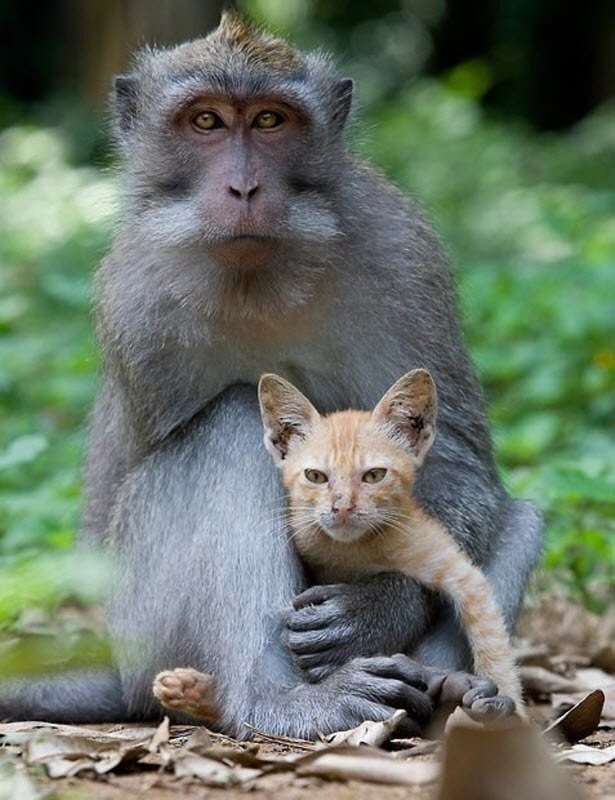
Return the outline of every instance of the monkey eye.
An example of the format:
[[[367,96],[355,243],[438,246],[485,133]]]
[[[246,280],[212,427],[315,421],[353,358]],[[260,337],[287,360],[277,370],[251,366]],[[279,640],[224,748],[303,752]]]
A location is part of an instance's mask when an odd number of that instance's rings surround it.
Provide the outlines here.
[[[218,115],[210,111],[202,111],[195,114],[191,117],[191,124],[198,132],[209,131],[218,128],[224,127],[224,123]]]
[[[378,483],[382,481],[387,473],[387,470],[384,468],[374,468],[365,472],[362,477],[362,481],[367,483],[372,484]]]
[[[304,471],[305,478],[310,482],[316,484],[323,484],[328,482],[328,477],[324,472],[314,469],[309,469],[309,468]]]
[[[252,126],[261,129],[271,129],[279,126],[284,122],[284,118],[279,113],[268,110],[264,110],[255,117]]]

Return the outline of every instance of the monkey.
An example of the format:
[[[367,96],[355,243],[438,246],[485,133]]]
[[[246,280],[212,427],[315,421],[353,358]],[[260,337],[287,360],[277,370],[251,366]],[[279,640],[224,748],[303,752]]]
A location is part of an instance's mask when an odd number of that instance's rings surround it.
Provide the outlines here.
[[[216,676],[220,731],[242,737],[247,724],[284,735],[305,737],[389,716],[394,708],[406,708],[409,729],[417,732],[441,698],[461,699],[475,713],[509,708],[493,686],[467,673],[470,651],[451,610],[406,576],[389,572],[347,584],[313,586],[284,535],[282,490],[262,445],[256,384],[261,373],[274,371],[293,383],[326,413],[346,407],[370,409],[399,373],[423,364],[440,384],[440,436],[425,461],[414,490],[422,508],[441,521],[488,578],[509,630],[515,624],[527,579],[541,551],[541,517],[532,504],[510,498],[499,481],[481,390],[463,338],[451,270],[438,237],[421,211],[378,172],[353,154],[345,136],[354,87],[328,56],[299,50],[230,11],[207,37],[169,48],[143,48],[128,73],[115,78],[112,105],[122,165],[120,226],[95,278],[95,309],[102,364],[101,386],[90,417],[81,545],[110,551],[115,569],[106,609],[114,667],[1,687],[0,716],[74,722],[154,719],[160,714],[150,688],[155,674],[182,664]]]

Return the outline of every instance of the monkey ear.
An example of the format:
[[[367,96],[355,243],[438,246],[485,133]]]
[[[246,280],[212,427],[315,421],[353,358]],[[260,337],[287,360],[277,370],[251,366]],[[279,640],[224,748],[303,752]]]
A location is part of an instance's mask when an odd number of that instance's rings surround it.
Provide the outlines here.
[[[320,416],[308,399],[291,383],[274,374],[266,374],[261,377],[258,387],[258,395],[262,419],[265,430],[264,443],[278,467],[286,457],[293,444],[306,437]]]
[[[114,80],[113,104],[116,116],[118,128],[122,135],[127,135],[133,128],[137,115],[138,78],[132,74],[118,74]]]
[[[333,121],[336,128],[341,130],[344,125],[351,108],[353,91],[353,80],[345,78],[338,81],[335,87],[335,109],[333,115]]]
[[[430,373],[424,369],[416,369],[402,376],[385,394],[373,411],[372,420],[378,425],[385,429],[389,436],[411,453],[417,465],[421,464],[434,440],[437,404],[436,388]]]

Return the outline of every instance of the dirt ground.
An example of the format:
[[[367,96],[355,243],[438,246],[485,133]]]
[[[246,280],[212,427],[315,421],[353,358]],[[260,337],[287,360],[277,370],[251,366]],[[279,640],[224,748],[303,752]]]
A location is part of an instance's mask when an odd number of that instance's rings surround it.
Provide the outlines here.
[[[385,800],[433,800],[447,797],[439,794],[439,782],[422,785],[389,785],[367,781],[302,777],[289,772],[258,779],[243,785],[224,788],[205,786],[196,778],[176,779],[154,767],[146,768],[140,767],[99,776],[87,771],[74,778],[49,779],[41,768],[30,768],[30,777],[40,796],[56,800],[123,800],[127,798],[146,797],[150,800],[170,800],[179,796],[193,800],[233,800],[246,797],[247,793],[254,798],[289,800],[309,800],[316,795],[321,800],[372,800],[376,797]],[[588,800],[615,798],[615,761],[601,766],[593,766],[578,764],[562,764],[560,768],[581,791],[579,796]],[[615,730],[597,732],[582,741],[601,749],[615,745]],[[14,794],[10,800],[33,800],[36,794]],[[510,794],[504,786],[500,798],[514,798],[516,794]],[[536,709],[539,718],[547,708]],[[0,797],[10,797],[3,794],[0,785]],[[527,800],[532,800],[532,796],[527,794]],[[518,794],[515,800],[523,800]]]
[[[508,800],[566,800],[615,798],[615,622],[612,615],[600,618],[558,599],[548,599],[525,614],[519,627],[518,653],[533,726],[497,731],[451,732],[443,745],[425,739],[395,740],[394,734],[378,748],[360,744],[375,731],[355,733],[346,741],[315,744],[257,735],[253,743],[241,743],[189,726],[61,726],[45,731],[33,723],[0,725],[0,800],[122,800],[129,797],[168,800],[179,796],[194,800],[233,800],[247,795],[282,800],[351,800],[382,798],[386,800],[470,800],[474,797]],[[575,707],[558,727],[559,735],[544,735],[545,728],[570,707]],[[566,758],[578,758],[608,763],[574,763]]]

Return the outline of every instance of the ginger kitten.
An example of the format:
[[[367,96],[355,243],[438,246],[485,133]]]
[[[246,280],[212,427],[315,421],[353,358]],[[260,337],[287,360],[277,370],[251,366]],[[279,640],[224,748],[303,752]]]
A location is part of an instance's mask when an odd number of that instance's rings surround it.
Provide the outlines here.
[[[419,368],[401,377],[386,393],[372,412],[346,410],[322,417],[306,397],[293,385],[272,373],[261,377],[258,392],[265,433],[265,444],[280,469],[289,500],[289,515],[292,541],[319,583],[345,582],[366,575],[387,571],[403,571],[429,588],[450,597],[465,629],[472,649],[475,673],[494,681],[501,694],[511,697],[522,715],[522,692],[503,619],[486,578],[470,561],[441,523],[421,509],[411,496],[416,474],[434,439],[437,402],[435,385],[428,371]]]

